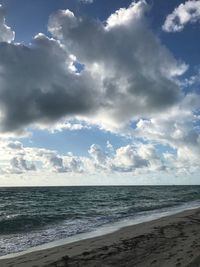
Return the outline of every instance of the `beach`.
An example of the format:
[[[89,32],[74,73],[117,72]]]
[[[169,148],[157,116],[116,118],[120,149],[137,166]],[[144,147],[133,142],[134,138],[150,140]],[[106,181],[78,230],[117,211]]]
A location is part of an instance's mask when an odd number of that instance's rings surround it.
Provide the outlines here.
[[[168,216],[159,219],[122,228],[116,232],[67,244],[30,252],[4,259],[0,258],[0,267],[38,267],[42,266],[59,267],[66,266],[70,267],[81,266],[109,267],[114,266],[134,266],[138,267],[155,266],[159,267],[184,266],[200,266],[200,209],[191,209],[183,212]]]

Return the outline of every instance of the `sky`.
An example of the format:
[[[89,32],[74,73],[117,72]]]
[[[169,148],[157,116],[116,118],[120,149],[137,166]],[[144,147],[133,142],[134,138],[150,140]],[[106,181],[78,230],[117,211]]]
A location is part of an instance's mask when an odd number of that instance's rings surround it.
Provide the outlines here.
[[[200,0],[185,1],[143,0],[138,1],[118,0],[56,0],[0,0],[0,186],[50,186],[73,185],[149,185],[200,184],[200,37]]]

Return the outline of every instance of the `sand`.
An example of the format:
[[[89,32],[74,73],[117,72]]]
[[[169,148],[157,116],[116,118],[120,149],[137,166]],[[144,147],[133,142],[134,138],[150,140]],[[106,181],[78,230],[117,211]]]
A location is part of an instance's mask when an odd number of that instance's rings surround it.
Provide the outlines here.
[[[109,267],[113,266],[142,267],[167,267],[186,266],[195,267],[200,266],[200,209],[196,209],[186,211],[149,222],[142,223],[137,225],[125,227],[115,232],[97,237],[75,242],[68,244],[43,250],[36,251],[19,256],[6,259],[0,259],[0,267],[10,267],[14,266],[21,267],[37,267],[41,266],[58,267],[62,267],[66,266],[71,267],[77,266],[82,267]]]

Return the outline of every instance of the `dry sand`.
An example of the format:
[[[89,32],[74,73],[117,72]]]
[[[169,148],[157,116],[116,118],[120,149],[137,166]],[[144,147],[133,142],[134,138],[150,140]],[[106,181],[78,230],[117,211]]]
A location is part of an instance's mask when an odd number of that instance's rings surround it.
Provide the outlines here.
[[[170,216],[164,217],[160,219],[149,222],[142,223],[137,225],[125,227],[113,233],[72,243],[43,250],[36,251],[8,259],[0,259],[0,267],[38,267],[42,266],[57,267],[62,267],[66,266],[71,267],[77,266],[82,267],[109,267],[113,266],[140,267],[174,267],[178,266],[182,267],[186,266],[195,267],[200,266],[200,209],[186,211]]]

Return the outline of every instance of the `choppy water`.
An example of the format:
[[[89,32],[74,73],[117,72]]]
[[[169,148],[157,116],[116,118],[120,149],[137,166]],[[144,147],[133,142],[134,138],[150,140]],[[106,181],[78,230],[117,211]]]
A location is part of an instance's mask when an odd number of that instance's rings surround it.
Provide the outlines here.
[[[138,186],[122,187],[124,186],[106,187],[96,187],[54,187],[32,188],[0,188],[0,256],[10,253],[22,251],[32,247],[78,234],[92,231],[104,225],[119,221],[137,218],[142,215],[157,214],[162,211],[166,211],[174,208],[186,205],[191,207],[200,205],[200,186]]]

